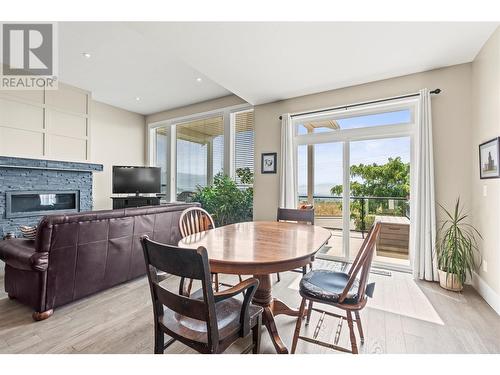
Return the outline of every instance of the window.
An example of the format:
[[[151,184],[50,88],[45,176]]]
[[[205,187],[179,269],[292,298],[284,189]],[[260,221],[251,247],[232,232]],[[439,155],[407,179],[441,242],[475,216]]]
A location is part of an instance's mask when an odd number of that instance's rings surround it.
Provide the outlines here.
[[[297,202],[314,204],[316,218],[315,223],[332,231],[330,245],[324,248],[319,257],[339,259],[348,263],[356,256],[367,232],[375,220],[385,223],[397,234],[385,236],[377,246],[374,262],[381,266],[405,270],[410,268],[409,246],[410,208],[412,145],[416,106],[416,100],[409,100],[404,102],[388,103],[371,107],[345,109],[327,114],[303,116],[293,120],[297,130],[295,138],[297,157]]]
[[[321,133],[342,130],[390,125],[405,124],[410,124],[412,120],[410,109],[400,110],[374,114],[351,116],[339,117],[330,115],[330,119],[323,116],[317,119],[311,118],[302,120],[297,122],[298,135],[314,133]]]
[[[233,118],[235,139],[234,144],[234,171],[236,172],[240,168],[249,168],[252,173],[254,172],[254,117],[253,110],[246,111],[235,113]],[[241,182],[235,174],[236,183],[241,184]]]
[[[149,152],[151,164],[162,168],[162,191],[169,201],[188,201],[198,187],[203,187],[211,184],[215,175],[222,172],[235,179],[236,183],[244,187],[236,176],[235,171],[239,168],[249,168],[253,174],[254,168],[254,117],[253,110],[239,106],[185,118],[170,120],[168,122],[150,126],[150,147]]]
[[[176,188],[177,200],[184,201],[195,192],[198,186],[207,186],[212,180],[214,175],[223,171],[224,151],[224,128],[222,115],[204,119],[176,125],[176,152],[177,174],[176,178],[177,186]]]

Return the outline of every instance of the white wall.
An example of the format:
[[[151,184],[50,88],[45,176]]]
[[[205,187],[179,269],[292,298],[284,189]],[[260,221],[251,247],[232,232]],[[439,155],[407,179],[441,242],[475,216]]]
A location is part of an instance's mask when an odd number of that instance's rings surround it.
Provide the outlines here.
[[[443,93],[432,97],[435,164],[436,198],[439,203],[449,207],[459,195],[467,207],[471,207],[470,169],[472,156],[470,145],[472,124],[471,107],[471,63],[454,66],[370,83],[341,89],[314,94],[257,106],[254,108],[256,137],[255,142],[255,167],[257,172],[255,178],[254,219],[259,220],[275,220],[279,194],[279,174],[260,174],[260,157],[262,152],[278,152],[278,160],[280,149],[280,123],[279,116],[284,113],[291,113],[366,101],[416,92],[420,89],[426,87],[430,89],[441,88]]]
[[[484,238],[480,243],[481,250],[483,255],[483,266],[479,272],[480,279],[476,281],[476,287],[482,290],[483,296],[492,306],[496,304],[497,312],[500,312],[500,179],[488,179],[480,180],[479,175],[479,158],[478,145],[500,135],[500,27],[490,38],[481,50],[472,65],[472,84],[473,91],[472,100],[473,110],[471,151],[473,155],[471,168],[472,176],[472,208],[473,222]],[[486,196],[482,193],[486,190]]]
[[[91,100],[91,93],[71,86],[60,83],[57,91],[16,91],[0,91],[0,155],[21,157],[98,163],[103,165],[104,171],[94,173],[94,209],[109,209],[113,206],[110,197],[112,189],[111,165],[145,165],[145,117],[141,115]]]
[[[145,165],[145,120],[144,116],[98,102],[92,100],[91,109],[91,114],[92,130],[91,139],[92,143],[91,154],[91,158],[92,162],[103,164],[103,172],[94,173],[94,209],[109,209],[113,206],[110,198],[112,191],[112,165],[128,165],[141,166]]]
[[[243,99],[235,95],[229,95],[224,97],[219,98],[190,105],[148,115],[146,118],[146,123],[149,124],[170,119],[173,119],[210,111],[246,103]]]
[[[90,161],[90,142],[89,137],[90,129],[89,114],[90,92],[60,83],[58,90],[16,90],[0,90],[0,154],[12,156],[77,161]]]

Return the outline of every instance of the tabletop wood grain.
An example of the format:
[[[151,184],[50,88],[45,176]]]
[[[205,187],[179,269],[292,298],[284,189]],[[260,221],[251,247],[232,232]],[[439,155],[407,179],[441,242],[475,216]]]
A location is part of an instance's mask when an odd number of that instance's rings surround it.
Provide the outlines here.
[[[257,221],[234,224],[195,234],[188,236],[179,242],[179,247],[194,248],[202,246],[207,249],[210,261],[211,269],[214,272],[237,274],[266,274],[293,269],[309,263],[311,258],[328,240],[331,236],[330,231],[318,226],[294,223]]]

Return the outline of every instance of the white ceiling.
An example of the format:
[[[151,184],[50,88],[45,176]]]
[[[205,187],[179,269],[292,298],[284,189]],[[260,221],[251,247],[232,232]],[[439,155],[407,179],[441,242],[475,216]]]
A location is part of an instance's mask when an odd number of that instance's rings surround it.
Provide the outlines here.
[[[96,23],[83,23],[72,22],[59,24],[59,77],[60,81],[91,91],[93,98],[99,101],[142,114],[148,114],[228,95],[228,91],[182,61],[172,51],[172,46],[159,40],[143,36],[125,23]],[[90,52],[91,56],[88,60],[81,54]],[[202,82],[197,82],[196,78],[203,78]],[[135,100],[139,97],[140,101]]]
[[[148,114],[219,97],[234,93],[252,104],[259,104],[288,98],[472,61],[484,43],[496,28],[499,23],[474,23],[470,22],[450,23],[344,23],[340,22],[324,23],[145,23],[79,23],[70,22],[59,24],[60,81],[92,91],[94,99],[139,113]],[[92,54],[90,59],[82,57],[83,51]],[[195,81],[200,76],[203,82]]]

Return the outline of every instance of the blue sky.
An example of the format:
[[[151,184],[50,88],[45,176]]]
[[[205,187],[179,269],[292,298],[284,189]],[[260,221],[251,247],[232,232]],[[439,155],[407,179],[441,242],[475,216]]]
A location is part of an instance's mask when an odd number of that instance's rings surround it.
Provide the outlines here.
[[[400,157],[405,162],[410,162],[410,137],[395,138],[350,142],[350,154],[351,164],[382,164],[386,163],[389,157]],[[331,187],[342,182],[343,155],[341,143],[315,144],[315,195],[328,195]],[[344,129],[392,124],[409,122],[409,111],[399,111],[390,113],[338,120],[340,127]],[[299,194],[304,195],[307,191],[307,146],[299,146],[298,157],[298,180]]]

